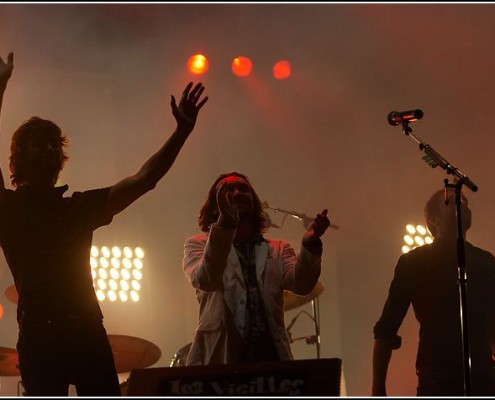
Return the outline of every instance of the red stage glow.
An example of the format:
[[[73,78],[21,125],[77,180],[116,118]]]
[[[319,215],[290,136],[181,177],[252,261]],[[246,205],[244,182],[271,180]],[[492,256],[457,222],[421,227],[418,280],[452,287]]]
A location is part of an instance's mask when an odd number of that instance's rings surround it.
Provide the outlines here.
[[[247,57],[240,56],[233,59],[231,68],[233,73],[238,76],[243,77],[249,76],[252,70],[252,64],[251,60]]]
[[[285,60],[281,60],[276,63],[273,68],[273,75],[275,79],[279,79],[280,80],[288,78],[291,74],[291,66],[289,62]]]

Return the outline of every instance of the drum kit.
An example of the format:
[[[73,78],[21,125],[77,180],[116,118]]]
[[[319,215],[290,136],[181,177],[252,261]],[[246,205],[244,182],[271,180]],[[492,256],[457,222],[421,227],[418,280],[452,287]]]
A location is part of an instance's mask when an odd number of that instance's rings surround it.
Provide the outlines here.
[[[108,337],[114,356],[116,368],[119,374],[129,372],[135,369],[144,369],[156,363],[161,357],[161,351],[159,347],[147,340],[133,336],[114,334],[109,334]],[[319,280],[317,284],[308,295],[300,296],[288,291],[284,291],[284,310],[289,311],[302,306],[310,302],[313,304],[314,314],[313,318],[317,335],[319,336],[319,319],[317,307],[317,301],[324,289],[324,286]],[[18,366],[18,354],[16,349],[4,347],[0,347],[0,377],[5,376],[20,376],[20,372]],[[174,367],[185,366],[191,344],[191,342],[177,351],[174,355],[169,366]],[[6,289],[5,294],[8,300],[17,305],[18,301],[18,292],[13,284]],[[319,344],[319,338],[315,343]]]

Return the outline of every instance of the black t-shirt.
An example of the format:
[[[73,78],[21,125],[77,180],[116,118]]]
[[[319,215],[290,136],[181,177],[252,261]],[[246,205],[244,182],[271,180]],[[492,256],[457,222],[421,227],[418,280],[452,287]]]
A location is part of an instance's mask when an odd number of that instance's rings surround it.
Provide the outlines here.
[[[5,200],[0,206],[0,243],[19,293],[18,319],[22,312],[35,318],[55,318],[71,315],[103,317],[94,291],[89,260],[93,233],[96,228],[109,224],[114,216],[107,212],[107,199],[110,188],[105,188],[73,193],[71,197],[63,197],[64,192],[69,188],[65,185],[43,192],[24,186],[14,191],[5,189]]]
[[[420,247],[400,257],[396,266],[394,276],[382,314],[374,329],[375,338],[388,340],[394,348],[400,347],[400,338],[397,333],[411,303],[416,317],[420,324],[419,343],[416,364],[418,371],[440,371],[455,375],[463,374],[462,328],[460,310],[457,259],[456,248],[436,240],[433,244]],[[495,337],[495,259],[492,254],[465,242],[467,286],[466,296],[467,304],[469,345],[471,360],[471,370],[473,374],[479,373],[484,374],[493,369],[494,363],[491,353],[490,341]]]

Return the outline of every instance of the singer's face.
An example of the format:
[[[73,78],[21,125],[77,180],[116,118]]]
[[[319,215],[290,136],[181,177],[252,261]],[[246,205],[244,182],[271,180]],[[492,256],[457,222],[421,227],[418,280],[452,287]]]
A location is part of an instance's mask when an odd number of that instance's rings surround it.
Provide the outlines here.
[[[236,176],[230,176],[221,180],[217,185],[217,193],[222,196],[226,196],[228,192],[230,197],[231,195],[232,202],[237,208],[241,215],[249,213],[253,211],[254,207],[251,185],[243,178]]]

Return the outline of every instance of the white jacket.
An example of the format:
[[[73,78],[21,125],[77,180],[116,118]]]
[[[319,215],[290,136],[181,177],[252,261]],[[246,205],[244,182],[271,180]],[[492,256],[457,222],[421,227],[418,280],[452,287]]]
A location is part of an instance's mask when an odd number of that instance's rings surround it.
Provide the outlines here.
[[[246,290],[240,262],[232,242],[236,231],[220,228],[213,224],[209,232],[195,235],[186,240],[184,248],[183,269],[188,279],[196,290],[197,296],[200,305],[199,321],[187,360],[186,365],[231,364],[235,363],[240,349],[240,334],[244,329],[246,306]],[[298,256],[293,249],[286,241],[274,240],[266,240],[255,247],[257,277],[261,296],[267,316],[268,325],[281,361],[293,359],[284,320],[284,290],[288,290],[300,295],[306,295],[316,286],[321,270],[321,254],[313,254],[302,246]]]

